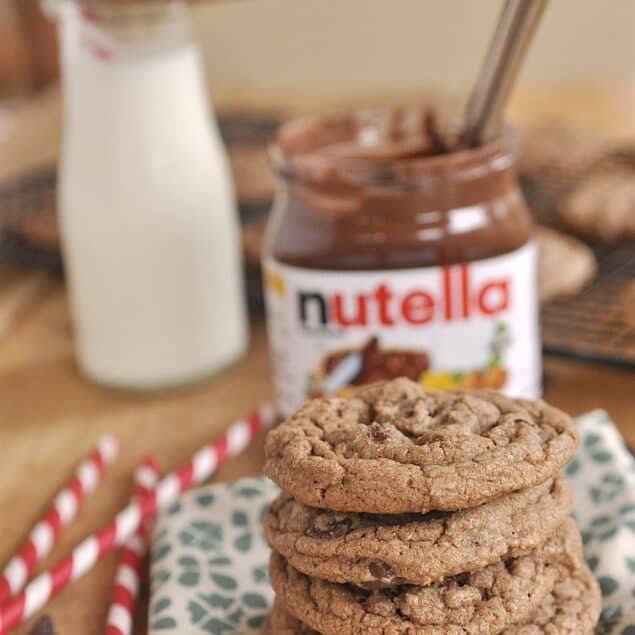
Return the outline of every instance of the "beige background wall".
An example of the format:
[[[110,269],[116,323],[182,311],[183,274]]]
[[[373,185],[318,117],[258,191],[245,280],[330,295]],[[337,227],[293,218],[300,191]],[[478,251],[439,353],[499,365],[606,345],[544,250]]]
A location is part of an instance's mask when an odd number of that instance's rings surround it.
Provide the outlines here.
[[[303,91],[342,94],[413,90],[420,86],[441,85],[456,91],[463,89],[473,78],[501,6],[500,0],[241,0],[197,9],[196,21],[203,37],[211,80],[218,86],[248,86],[257,91]],[[523,81],[623,77],[635,76],[635,0],[552,0],[523,74]]]

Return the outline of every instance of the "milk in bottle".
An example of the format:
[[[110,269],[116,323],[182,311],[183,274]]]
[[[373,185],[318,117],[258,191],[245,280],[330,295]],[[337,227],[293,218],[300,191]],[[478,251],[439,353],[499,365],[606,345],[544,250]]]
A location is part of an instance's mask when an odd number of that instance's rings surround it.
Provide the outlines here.
[[[85,375],[101,382],[125,387],[154,388],[194,381],[215,371],[241,356],[246,346],[246,323],[239,250],[236,208],[226,155],[207,101],[200,52],[186,31],[185,7],[173,2],[163,6],[136,4],[114,7],[99,3],[89,11],[68,0],[63,6],[60,24],[62,46],[65,108],[63,149],[60,166],[59,198],[66,272],[69,284],[79,363]]]

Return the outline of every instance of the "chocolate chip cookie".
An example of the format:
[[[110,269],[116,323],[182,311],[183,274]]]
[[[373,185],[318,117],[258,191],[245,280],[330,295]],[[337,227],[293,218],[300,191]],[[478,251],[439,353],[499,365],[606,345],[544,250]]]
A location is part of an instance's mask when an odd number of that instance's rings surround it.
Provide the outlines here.
[[[481,506],[453,513],[435,511],[425,515],[375,515],[333,512],[308,507],[283,494],[271,506],[264,521],[265,531],[270,545],[296,569],[308,575],[340,583],[350,583],[367,588],[378,588],[406,583],[424,585],[464,572],[477,570],[503,559],[525,554],[542,544],[568,518],[572,503],[570,490],[564,478],[558,477],[533,488],[506,495]]]
[[[306,505],[334,510],[383,514],[424,513],[434,510],[448,511],[473,507],[508,493],[537,485],[551,478],[572,456],[577,445],[577,437],[571,417],[541,401],[514,399],[490,391],[424,392],[416,382],[401,378],[361,388],[351,399],[321,398],[312,400],[270,433],[266,442],[265,473],[287,493]]]
[[[597,268],[597,263],[594,253],[587,245],[567,234],[540,225],[535,231],[539,247],[539,298],[542,305],[557,297],[577,295],[583,288],[595,275]]]
[[[601,596],[597,583],[585,564],[573,572],[572,576],[556,584],[553,591],[545,598],[539,607],[524,624],[512,625],[503,631],[501,635],[592,635],[599,617],[601,606]],[[319,635],[316,631],[307,626],[291,615],[280,601],[276,600],[263,631],[263,635]]]
[[[276,599],[263,628],[261,635],[319,635],[316,631],[305,625],[290,614],[281,602]]]
[[[548,595],[526,623],[513,626],[504,631],[503,635],[592,635],[595,631],[601,609],[601,594],[597,583],[587,566],[584,564],[574,572],[571,576],[557,583],[552,593]],[[309,633],[309,631],[300,629],[299,633]],[[288,635],[294,631],[289,630]]]
[[[485,635],[499,633],[513,624],[527,620],[553,590],[556,584],[568,577],[582,565],[580,535],[572,521],[568,521],[545,544],[525,556],[505,560],[472,573],[461,574],[426,587],[405,585],[387,589],[366,591],[350,585],[341,585],[306,576],[293,568],[277,553],[272,554],[270,569],[273,588],[280,599],[293,615],[324,635],[400,635],[463,635],[474,634]]]
[[[567,119],[546,121],[524,131],[521,137],[521,150],[518,163],[518,168],[520,179],[541,182],[547,181],[565,186],[599,161],[606,151],[606,144],[591,130]]]
[[[558,210],[561,218],[573,231],[589,238],[606,242],[614,242],[621,238],[635,238],[635,170],[631,168],[617,168],[610,170],[602,170],[581,181],[562,202]]]

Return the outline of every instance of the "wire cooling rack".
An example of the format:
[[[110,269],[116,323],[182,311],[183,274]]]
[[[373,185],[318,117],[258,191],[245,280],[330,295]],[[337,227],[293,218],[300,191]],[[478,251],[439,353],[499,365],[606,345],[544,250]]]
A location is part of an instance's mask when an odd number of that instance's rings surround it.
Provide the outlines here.
[[[594,251],[598,261],[598,275],[577,297],[555,300],[543,307],[541,320],[543,346],[546,352],[635,367],[635,331],[625,323],[622,297],[626,283],[635,278],[635,245],[597,247]]]
[[[45,221],[56,225],[56,173],[53,168],[47,167],[30,172],[3,186],[0,190],[0,255],[4,258],[25,266],[36,268],[42,268],[58,273],[62,271],[62,262],[58,243],[44,244],[29,239],[28,231],[24,231],[30,222],[41,222],[45,216]]]

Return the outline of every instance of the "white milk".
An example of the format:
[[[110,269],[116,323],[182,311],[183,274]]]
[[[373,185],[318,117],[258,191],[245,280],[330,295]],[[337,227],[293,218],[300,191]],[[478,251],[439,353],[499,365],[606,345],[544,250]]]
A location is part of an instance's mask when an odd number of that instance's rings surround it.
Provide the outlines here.
[[[74,4],[66,5],[62,28],[65,99],[65,130],[60,172],[60,206],[65,260],[81,368],[90,377],[109,384],[143,388],[154,388],[196,380],[221,368],[240,356],[246,348],[246,326],[235,201],[225,153],[206,98],[201,61],[197,47],[189,41],[104,60],[79,43]]]

